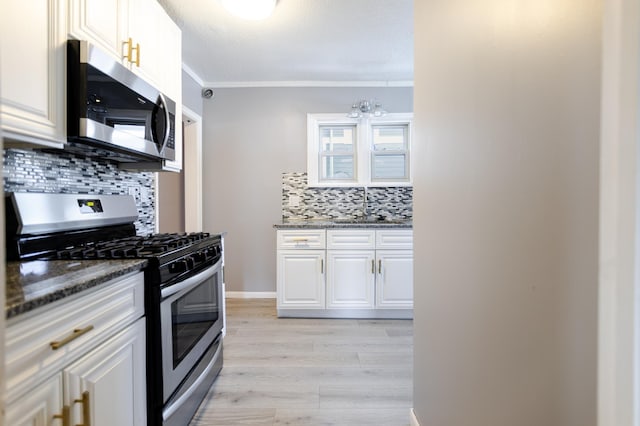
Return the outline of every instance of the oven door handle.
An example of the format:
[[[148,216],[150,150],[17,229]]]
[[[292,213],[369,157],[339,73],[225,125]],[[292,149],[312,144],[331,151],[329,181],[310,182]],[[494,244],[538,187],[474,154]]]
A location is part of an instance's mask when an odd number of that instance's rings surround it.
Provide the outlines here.
[[[185,280],[170,286],[166,287],[161,290],[161,298],[164,299],[172,295],[182,291],[187,290],[200,284],[207,279],[213,276],[220,268],[221,261],[220,259],[217,263],[203,271]]]

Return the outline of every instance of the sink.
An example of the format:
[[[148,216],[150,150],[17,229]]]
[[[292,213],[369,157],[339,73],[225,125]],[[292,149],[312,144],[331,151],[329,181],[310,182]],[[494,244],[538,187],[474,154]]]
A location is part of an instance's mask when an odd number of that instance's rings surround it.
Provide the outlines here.
[[[330,221],[332,222],[340,224],[403,224],[411,222],[411,220],[405,219],[389,219],[367,218],[360,219],[334,219]]]

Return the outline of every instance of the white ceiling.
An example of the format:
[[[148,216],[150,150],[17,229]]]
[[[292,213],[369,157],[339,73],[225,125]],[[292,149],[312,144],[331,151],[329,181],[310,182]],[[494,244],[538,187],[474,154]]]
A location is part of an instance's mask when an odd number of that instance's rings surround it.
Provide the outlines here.
[[[222,87],[273,85],[385,85],[394,86],[411,85],[413,78],[413,0],[279,0],[273,15],[264,21],[245,21],[230,15],[217,0],[158,0],[183,31],[183,60],[186,68],[196,74],[205,86]]]

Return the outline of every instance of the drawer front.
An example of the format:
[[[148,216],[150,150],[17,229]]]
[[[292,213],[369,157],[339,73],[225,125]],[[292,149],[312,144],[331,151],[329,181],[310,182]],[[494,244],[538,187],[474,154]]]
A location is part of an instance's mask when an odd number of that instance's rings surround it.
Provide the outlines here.
[[[376,231],[376,249],[406,249],[410,250],[413,249],[413,230],[393,230],[380,230]]]
[[[350,229],[346,230],[327,230],[327,249],[375,249],[375,231],[365,229],[361,230],[357,229]]]
[[[7,394],[14,399],[61,369],[140,317],[144,315],[144,276],[141,271],[106,283],[95,289],[86,291],[86,295],[82,293],[70,300],[61,300],[35,310],[23,316],[14,317],[8,324],[6,331],[6,350],[5,354]]]
[[[323,249],[326,247],[325,236],[325,230],[321,229],[313,229],[309,230],[305,229],[306,230],[279,230],[277,233],[277,249]]]

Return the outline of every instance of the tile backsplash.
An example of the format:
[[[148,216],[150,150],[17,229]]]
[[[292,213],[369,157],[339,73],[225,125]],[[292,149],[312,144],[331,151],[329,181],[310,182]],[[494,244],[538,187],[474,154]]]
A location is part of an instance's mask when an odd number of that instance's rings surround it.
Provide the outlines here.
[[[365,189],[361,187],[321,188],[307,186],[307,173],[301,172],[288,172],[283,174],[282,189],[282,211],[283,221],[307,220],[362,219],[365,214]],[[412,187],[370,187],[366,189],[367,198],[366,209],[370,216],[382,219],[397,220],[412,219]]]
[[[151,172],[134,172],[120,170],[115,163],[97,161],[76,156],[67,153],[53,154],[36,151],[16,149],[5,149],[3,153],[4,176],[3,177],[4,192],[34,192],[100,194],[133,194],[137,205],[139,218],[135,224],[138,235],[152,234],[155,229],[155,174]]]

